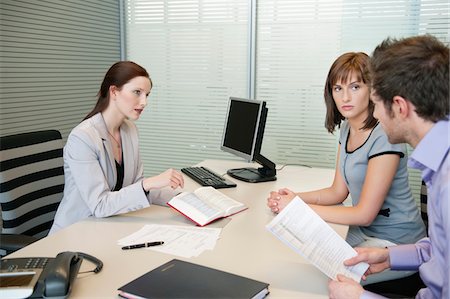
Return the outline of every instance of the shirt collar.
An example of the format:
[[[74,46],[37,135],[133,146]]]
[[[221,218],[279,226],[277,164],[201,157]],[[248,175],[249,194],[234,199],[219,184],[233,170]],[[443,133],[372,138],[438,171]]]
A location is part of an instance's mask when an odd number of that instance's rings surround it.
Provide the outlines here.
[[[448,119],[437,122],[418,144],[409,158],[408,166],[421,170],[429,169],[433,173],[437,171],[450,150],[450,123]]]

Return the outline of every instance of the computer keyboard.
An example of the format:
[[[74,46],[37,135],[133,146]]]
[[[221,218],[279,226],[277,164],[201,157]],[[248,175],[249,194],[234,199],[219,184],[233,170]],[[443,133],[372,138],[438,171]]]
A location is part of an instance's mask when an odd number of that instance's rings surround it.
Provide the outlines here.
[[[217,189],[222,188],[227,188],[236,187],[236,184],[220,176],[220,175],[205,167],[188,167],[180,169],[182,172],[194,180],[198,183],[203,186],[211,186]]]

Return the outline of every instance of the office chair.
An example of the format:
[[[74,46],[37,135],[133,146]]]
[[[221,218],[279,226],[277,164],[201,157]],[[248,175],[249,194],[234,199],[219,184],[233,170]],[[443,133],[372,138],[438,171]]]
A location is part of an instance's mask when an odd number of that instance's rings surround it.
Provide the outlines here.
[[[427,204],[427,187],[424,181],[422,181],[420,193],[421,212],[421,216],[423,220],[426,227],[427,233],[428,231],[428,223]]]
[[[2,227],[0,238],[0,247],[3,251],[3,255],[8,254],[29,244],[47,235],[52,224],[58,206],[62,198],[64,186],[63,151],[63,142],[60,132],[56,130],[45,130],[0,137],[0,200]]]
[[[409,276],[397,279],[375,283],[364,286],[366,290],[382,295],[389,298],[406,298],[404,297],[412,298],[416,295],[419,290],[426,287],[421,278],[418,272],[417,272]],[[421,211],[421,215],[427,230],[428,230],[427,200],[427,189],[426,184],[422,181],[420,193]]]

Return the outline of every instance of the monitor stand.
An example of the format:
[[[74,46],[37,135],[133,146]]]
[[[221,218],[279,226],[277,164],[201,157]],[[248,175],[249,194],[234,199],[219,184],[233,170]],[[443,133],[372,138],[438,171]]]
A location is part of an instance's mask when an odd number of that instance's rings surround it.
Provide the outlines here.
[[[276,181],[276,165],[271,161],[262,155],[260,154],[256,154],[253,160],[263,166],[259,168],[250,168],[252,167],[231,169],[227,171],[227,174],[234,178],[244,181],[254,183],[272,181]]]
[[[263,175],[264,171],[263,170],[259,171],[264,167],[258,168],[252,168],[248,167],[250,168],[241,168],[231,169],[227,171],[227,174],[234,178],[247,182],[254,183],[272,181],[276,180],[276,176],[274,175]]]

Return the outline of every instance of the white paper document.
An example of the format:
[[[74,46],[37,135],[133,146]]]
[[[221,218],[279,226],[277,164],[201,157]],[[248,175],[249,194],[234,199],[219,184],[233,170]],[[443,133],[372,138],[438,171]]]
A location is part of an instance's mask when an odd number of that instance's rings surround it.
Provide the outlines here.
[[[359,283],[362,276],[368,268],[368,264],[364,263],[360,263],[352,267],[345,267],[343,261],[357,255],[357,253],[351,246],[302,200],[297,196],[265,227],[284,243],[290,247],[314,265],[331,279],[336,279],[337,274],[342,274],[353,279]]]
[[[145,249],[171,254],[187,258],[200,255],[204,251],[213,249],[220,234],[221,230],[220,228],[203,228],[183,226],[150,224],[143,227],[143,228],[132,234],[119,240],[118,241],[118,245],[123,246],[158,241],[162,241],[165,243],[160,246],[149,247]]]

